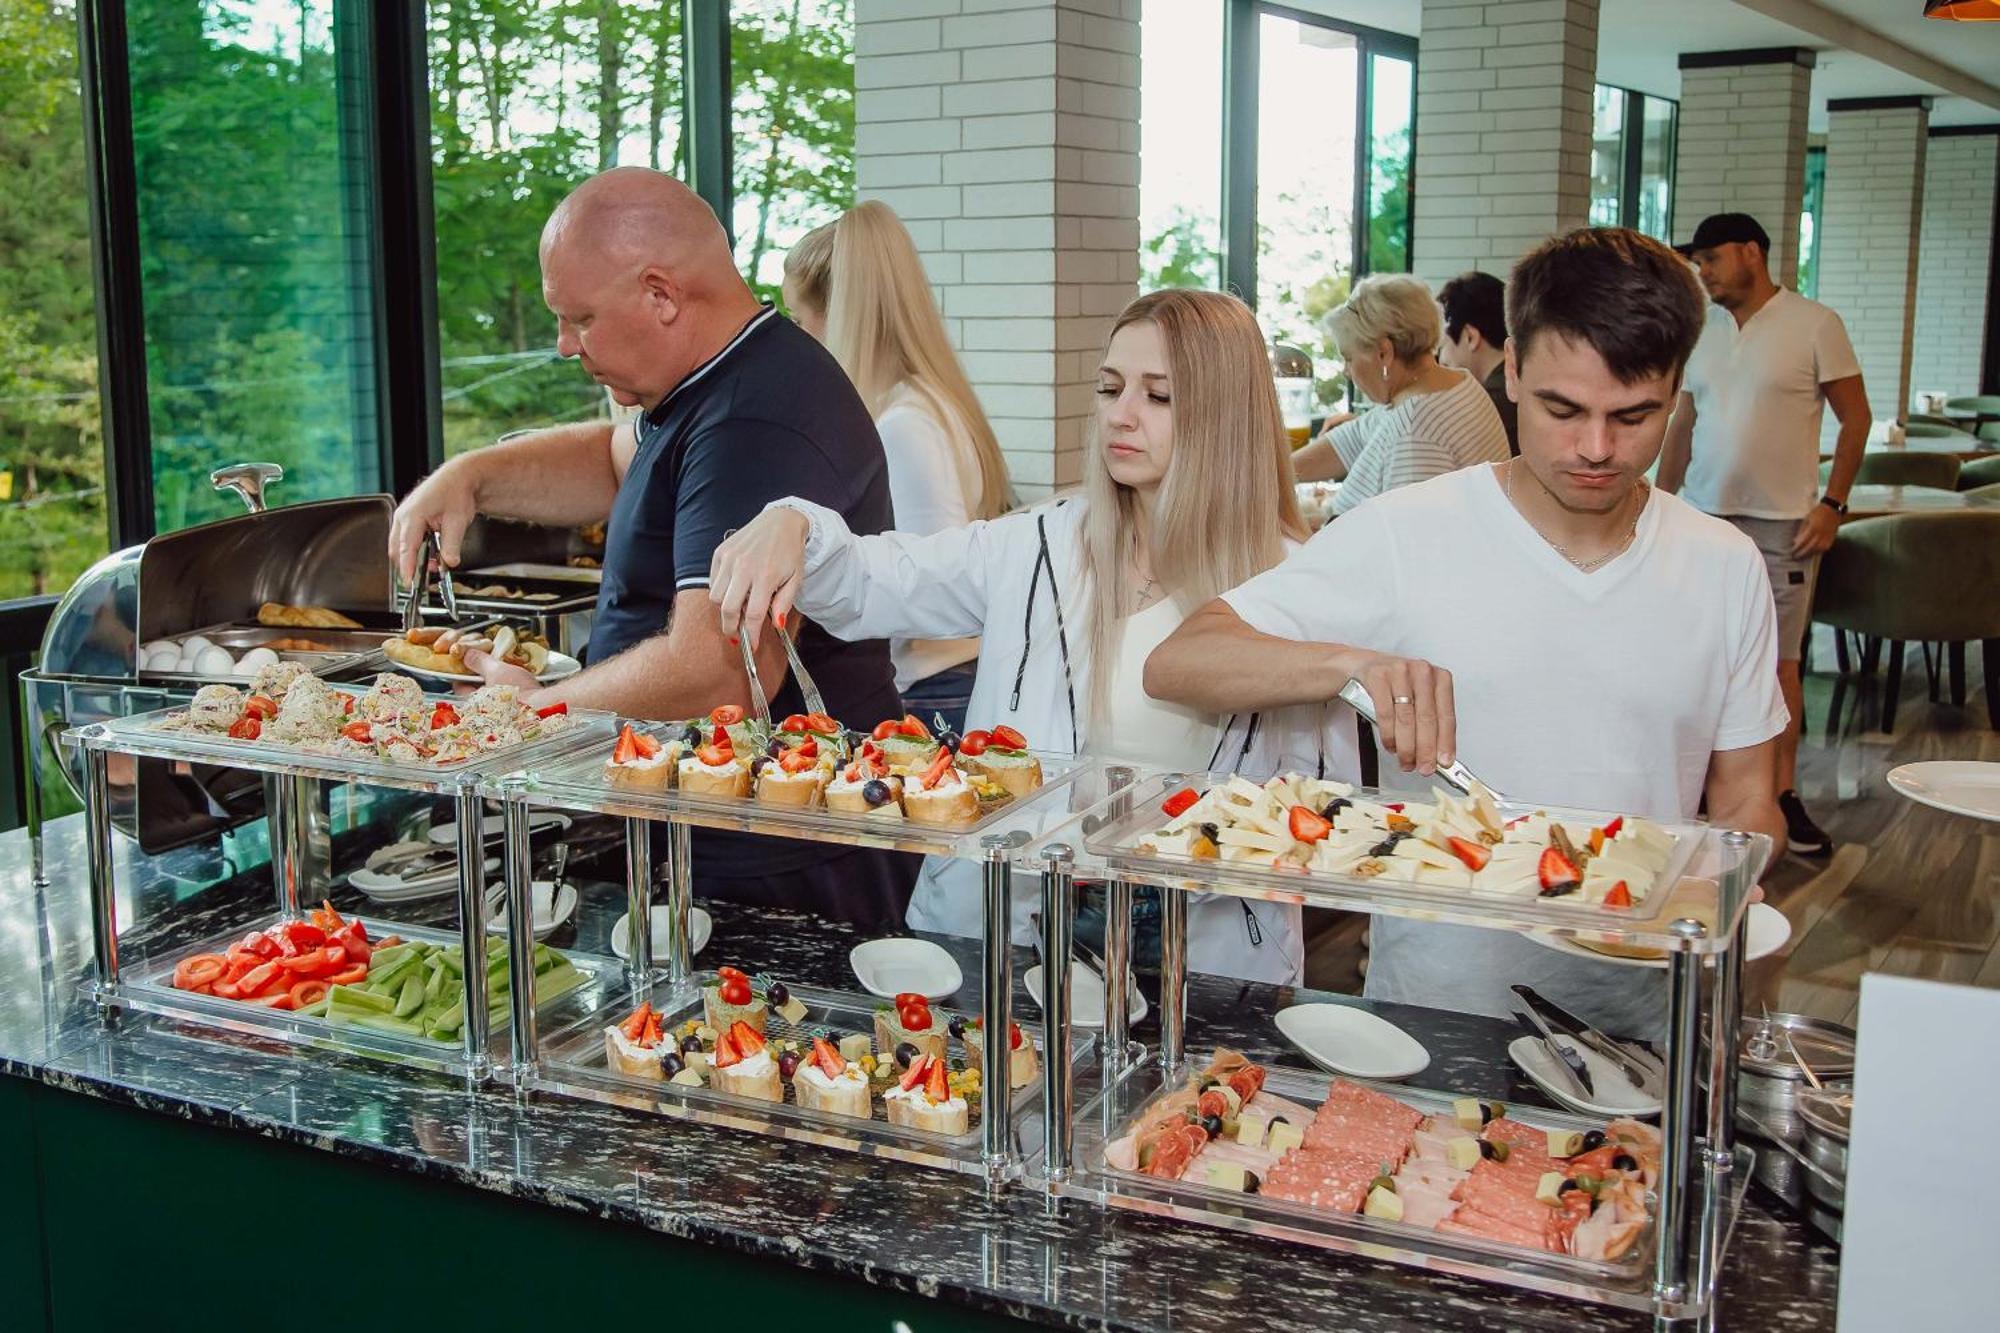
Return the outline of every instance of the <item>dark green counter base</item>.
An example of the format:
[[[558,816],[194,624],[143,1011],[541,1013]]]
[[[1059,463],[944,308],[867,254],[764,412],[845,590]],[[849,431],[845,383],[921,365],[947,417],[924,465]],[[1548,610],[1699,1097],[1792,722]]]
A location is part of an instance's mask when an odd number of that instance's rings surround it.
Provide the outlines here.
[[[649,1329],[743,1333],[794,1328],[819,1333],[977,1333],[1022,1327],[1006,1319],[479,1191],[416,1177],[242,1132],[189,1122],[9,1078],[0,1079],[0,1326],[12,1330],[200,1330],[302,1327],[388,1330]]]

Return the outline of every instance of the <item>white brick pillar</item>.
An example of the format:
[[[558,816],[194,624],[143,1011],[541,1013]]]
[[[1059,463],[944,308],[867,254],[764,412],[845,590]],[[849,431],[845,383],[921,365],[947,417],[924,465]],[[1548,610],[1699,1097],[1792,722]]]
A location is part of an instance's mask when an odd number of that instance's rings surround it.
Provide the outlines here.
[[[1138,293],[1139,0],[858,0],[856,18],[856,192],[896,208],[922,251],[955,344],[991,419],[1023,499],[1078,482],[1096,367],[1111,319]]]
[[[1904,417],[1909,399],[1920,219],[1923,200],[1930,97],[1910,96],[1830,100],[1818,298],[1842,316],[1854,345],[1866,383],[1872,414],[1877,420]]]
[[[1681,90],[1673,203],[1673,230],[1676,243],[1686,243],[1703,217],[1722,212],[1744,212],[1758,219],[1772,239],[1771,276],[1781,287],[1796,288],[1811,82],[1815,53],[1800,47],[1689,53],[1680,54]]]
[[[1984,352],[2000,312],[1988,310],[1993,231],[2000,226],[2000,209],[1996,209],[1996,181],[2000,179],[2000,127],[1982,126],[1971,133],[1955,133],[1951,128],[1930,130],[1925,166],[1911,378],[1912,398],[1929,390],[1960,397],[1980,392]]]
[[[1418,63],[1413,271],[1434,284],[1470,268],[1504,276],[1523,253],[1547,237],[1587,223],[1599,0],[1423,0],[1421,57]]]

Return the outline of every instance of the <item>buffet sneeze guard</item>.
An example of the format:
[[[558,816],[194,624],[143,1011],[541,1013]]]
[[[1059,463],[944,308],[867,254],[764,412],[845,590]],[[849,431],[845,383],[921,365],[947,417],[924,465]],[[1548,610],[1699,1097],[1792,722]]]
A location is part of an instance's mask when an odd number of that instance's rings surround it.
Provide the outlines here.
[[[571,753],[486,784],[503,803],[508,930],[518,970],[532,945],[531,868],[527,837],[533,809],[554,809],[614,816],[625,822],[629,958],[621,981],[589,1009],[558,1025],[535,1013],[531,984],[513,988],[512,1071],[520,1095],[570,1095],[965,1173],[1000,1183],[1023,1178],[1040,1152],[1048,1089],[1097,1088],[1095,1044],[1065,1032],[1062,1039],[1040,1037],[1037,1079],[1010,1090],[1008,1041],[986,1040],[968,1132],[955,1138],[888,1123],[871,1093],[871,1119],[842,1115],[621,1073],[607,1066],[604,1033],[643,1003],[651,1003],[668,1029],[703,1015],[703,984],[715,985],[713,969],[696,970],[689,948],[694,864],[689,830],[699,827],[840,845],[864,846],[970,861],[979,865],[982,935],[977,1014],[985,1033],[1006,1034],[1014,1021],[1009,926],[1011,897],[1021,847],[1099,803],[1134,772],[1045,754],[1042,787],[959,826],[931,826],[897,818],[788,807],[754,800],[613,786],[604,775],[608,746],[593,753]],[[809,1012],[803,1023],[782,1025],[773,1013],[768,1035],[795,1038],[869,1031],[875,1009],[891,1003],[872,995],[787,985]],[[654,903],[655,851],[660,844],[668,927],[666,957],[654,959],[648,923]],[[758,959],[716,959],[757,973]],[[1034,1025],[1022,1022],[1025,1041],[1039,1039]]]
[[[1158,1048],[1145,1052],[1127,1041],[1124,986],[1107,982],[1099,1093],[1071,1107],[1054,1079],[1045,1088],[1047,1136],[1039,1174],[1051,1193],[1647,1312],[1662,1320],[1700,1319],[1711,1312],[1719,1266],[1750,1175],[1752,1156],[1733,1139],[1736,1057],[1747,912],[1756,880],[1772,853],[1771,839],[1689,823],[1664,826],[1677,839],[1668,877],[1622,922],[1605,910],[1546,901],[1475,897],[1464,892],[1140,850],[1140,836],[1163,823],[1162,801],[1186,787],[1207,791],[1229,775],[1150,772],[1021,852],[1021,864],[1040,873],[1049,1042],[1060,1043],[1070,1022],[1070,950],[1076,877],[1082,872],[1108,881],[1107,971],[1117,978],[1130,954],[1130,891],[1140,883],[1160,889],[1161,983]],[[1620,1261],[1600,1262],[1493,1242],[1118,1169],[1105,1159],[1106,1146],[1158,1100],[1190,1078],[1185,986],[1188,894],[1198,891],[1624,944],[1664,951],[1668,994],[1659,1181],[1648,1200],[1652,1221]],[[1320,1071],[1273,1064],[1267,1087],[1302,1098],[1324,1098],[1332,1077]],[[1394,1082],[1378,1089],[1430,1113],[1449,1105],[1451,1093],[1422,1090],[1420,1074],[1414,1086]],[[1589,1128],[1592,1122],[1532,1106],[1522,1115],[1547,1129]],[[1706,898],[1702,911],[1686,910],[1690,889]],[[1547,808],[1552,817],[1588,819],[1587,813]],[[1508,816],[1542,808],[1509,803]]]

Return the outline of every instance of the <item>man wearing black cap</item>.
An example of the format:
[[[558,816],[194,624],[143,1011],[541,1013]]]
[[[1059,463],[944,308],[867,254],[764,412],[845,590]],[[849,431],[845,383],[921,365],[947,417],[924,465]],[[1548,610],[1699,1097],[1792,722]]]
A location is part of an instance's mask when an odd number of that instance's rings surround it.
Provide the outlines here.
[[[1830,309],[1773,283],[1768,270],[1769,237],[1748,214],[1728,213],[1705,217],[1681,252],[1692,260],[1714,306],[1688,368],[1659,465],[1658,484],[1707,512],[1728,519],[1753,539],[1765,557],[1778,614],[1780,683],[1794,723],[1779,739],[1777,780],[1791,851],[1814,855],[1830,854],[1833,840],[1811,819],[1795,789],[1799,721],[1803,709],[1800,665],[1818,559],[1834,541],[1870,430],[1871,415],[1858,363],[1840,317]],[[1822,408],[1830,404],[1841,426],[1831,471],[1823,493],[1817,481]]]

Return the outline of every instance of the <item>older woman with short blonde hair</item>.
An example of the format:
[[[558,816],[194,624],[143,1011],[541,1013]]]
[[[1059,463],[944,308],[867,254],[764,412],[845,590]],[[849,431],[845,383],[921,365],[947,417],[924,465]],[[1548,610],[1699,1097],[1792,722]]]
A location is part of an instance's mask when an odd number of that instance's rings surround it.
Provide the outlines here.
[[[1363,278],[1343,304],[1328,315],[1325,324],[1340,350],[1351,383],[1382,408],[1358,416],[1343,414],[1329,418],[1320,436],[1297,452],[1293,462],[1300,480],[1335,480],[1343,483],[1331,509],[1336,517],[1375,495],[1480,462],[1504,461],[1510,454],[1503,423],[1479,381],[1466,372],[1441,366],[1434,355],[1443,335],[1438,308],[1426,284],[1402,274]]]

